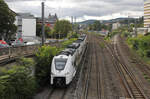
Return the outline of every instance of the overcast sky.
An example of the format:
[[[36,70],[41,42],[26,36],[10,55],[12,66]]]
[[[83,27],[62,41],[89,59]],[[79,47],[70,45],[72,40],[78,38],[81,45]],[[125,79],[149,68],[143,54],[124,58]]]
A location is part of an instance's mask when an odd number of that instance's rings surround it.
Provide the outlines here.
[[[41,16],[41,2],[44,1],[45,1],[45,5],[46,11],[45,9],[45,14],[47,17],[49,13],[53,14],[57,13],[58,17],[62,19],[72,19],[69,17],[74,16],[76,16],[77,17],[77,21],[81,21],[91,19],[105,20],[109,19],[113,19],[119,17],[127,17],[128,15],[131,17],[136,17],[143,16],[143,0],[5,0],[11,9],[15,11],[16,12],[30,12],[30,13],[35,15],[36,16]]]

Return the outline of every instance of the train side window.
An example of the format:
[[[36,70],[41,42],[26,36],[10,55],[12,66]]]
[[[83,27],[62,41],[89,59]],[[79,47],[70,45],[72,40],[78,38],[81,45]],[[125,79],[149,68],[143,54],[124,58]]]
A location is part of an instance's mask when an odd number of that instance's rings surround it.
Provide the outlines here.
[[[80,45],[80,43],[78,46],[79,49]]]

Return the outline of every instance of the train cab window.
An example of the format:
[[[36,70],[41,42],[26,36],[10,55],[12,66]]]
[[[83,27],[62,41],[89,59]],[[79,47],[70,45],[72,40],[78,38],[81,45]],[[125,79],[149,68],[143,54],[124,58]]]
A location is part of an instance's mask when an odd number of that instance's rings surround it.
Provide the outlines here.
[[[80,46],[80,44],[78,44],[77,48],[81,47]]]
[[[55,59],[55,66],[56,70],[64,70],[67,60],[68,59]]]

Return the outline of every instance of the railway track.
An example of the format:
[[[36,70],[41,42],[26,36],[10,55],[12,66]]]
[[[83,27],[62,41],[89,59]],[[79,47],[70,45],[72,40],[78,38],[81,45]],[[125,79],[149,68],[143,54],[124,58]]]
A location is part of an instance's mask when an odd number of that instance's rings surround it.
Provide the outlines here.
[[[78,79],[76,87],[74,93],[74,99],[80,99],[81,95],[83,82],[82,83],[82,78],[84,78],[83,75],[84,70],[85,66],[85,65],[87,61],[86,58],[87,60],[87,55],[89,51],[89,44],[88,42],[84,55],[83,53],[83,57],[80,67],[81,65],[80,71],[77,72],[77,74],[79,77],[79,79]]]
[[[114,52],[116,56],[115,56],[118,62],[118,70],[120,67],[120,72],[122,72],[124,77],[124,80],[126,83],[127,90],[131,98],[136,99],[148,99],[148,98],[144,93],[144,92],[140,83],[136,78],[135,76],[125,63],[124,63],[122,58],[120,58],[120,54],[118,50],[117,44],[114,44]]]
[[[126,47],[128,46],[124,41],[126,39],[123,38],[119,35],[118,36],[118,41],[119,39],[118,45],[120,45],[120,46],[124,51],[124,48],[128,48],[125,50],[129,51],[128,52],[128,55],[131,57],[132,61],[133,64],[134,62],[137,66],[142,72],[150,77],[150,73],[149,70],[150,72],[150,67],[139,58],[140,57],[136,55],[138,54],[132,53],[131,54],[131,50],[129,48]],[[123,40],[122,42],[121,39],[123,39]],[[122,45],[124,46],[121,46]]]
[[[84,68],[83,64],[86,63],[81,61],[82,63],[82,67],[80,63],[79,69],[77,69],[76,76],[73,78],[72,83],[64,88],[59,88],[51,87],[48,89],[47,90],[49,91],[44,92],[44,95],[43,94],[42,92],[40,95],[40,96],[44,96],[44,97],[37,98],[40,99],[80,99],[76,96],[78,95],[77,89],[79,89],[80,87],[79,85],[78,88],[75,87],[80,84],[77,83],[79,82],[77,82],[79,78],[80,74],[81,71],[82,73],[81,69],[82,70],[81,68]],[[86,47],[84,54],[83,52],[83,56],[81,57],[83,57],[83,61],[87,58],[85,57],[87,53],[87,49]],[[34,98],[36,99],[36,97]],[[75,93],[77,94],[74,94]]]
[[[52,88],[47,94],[44,98],[45,99],[66,99],[65,96],[67,92],[67,88],[63,89],[60,89]]]
[[[95,57],[96,61],[96,65],[99,65],[95,67],[98,67],[96,68],[97,70],[97,75],[98,73],[97,78],[97,90],[98,94],[97,92],[98,95],[98,99],[104,99],[105,95],[104,97],[104,87],[103,89],[104,83],[102,75],[103,77],[103,71],[104,61],[100,61],[102,62],[102,66],[99,66],[100,63],[98,62],[101,60],[98,60],[100,55],[101,57],[104,56],[104,57],[106,56],[102,55],[103,51],[102,47],[101,49],[100,46],[98,44],[94,47],[97,48],[97,51],[95,51],[95,55],[96,59]],[[101,54],[100,52],[99,54],[99,50],[102,50]],[[97,43],[98,43],[98,42],[96,39]]]
[[[90,60],[90,64],[88,66],[88,72],[86,78],[86,83],[85,84],[83,97],[79,98],[82,99],[88,99],[88,97],[89,88],[90,82],[89,84],[91,76],[92,62],[92,56],[91,54],[89,58],[90,58],[89,62]],[[90,51],[91,49],[91,43],[90,45]],[[91,39],[91,34],[90,37]],[[92,47],[93,49],[93,46]]]
[[[114,49],[104,41],[103,41],[105,44],[108,51],[111,55],[113,58],[115,65],[116,70],[117,70],[119,75],[120,75],[121,78],[125,88],[128,94],[129,98],[136,99],[148,99],[148,98],[145,94],[140,83],[136,78],[135,76],[125,63],[124,64],[123,60],[120,60],[120,55],[117,48],[116,44],[114,44]]]
[[[90,53],[88,58],[87,56],[88,61],[87,66],[88,64],[86,76],[85,75],[86,80],[85,78],[84,89],[82,91],[81,97],[77,99],[103,99],[104,97],[103,86],[102,88],[103,84],[102,75],[99,64],[99,55],[98,51],[99,53],[99,48],[97,44],[97,42],[94,38],[94,37],[90,35],[89,53]]]

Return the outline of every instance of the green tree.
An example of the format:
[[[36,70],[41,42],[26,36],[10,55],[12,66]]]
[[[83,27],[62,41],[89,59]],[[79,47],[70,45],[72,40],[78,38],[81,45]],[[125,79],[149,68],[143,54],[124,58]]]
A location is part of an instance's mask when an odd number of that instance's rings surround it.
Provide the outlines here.
[[[36,35],[40,37],[42,36],[42,24],[37,24],[36,27]],[[45,27],[45,35],[46,37],[50,37],[50,33],[51,31],[50,27],[46,26]]]
[[[45,35],[48,39],[50,37],[50,33],[51,31],[50,27],[46,26],[45,27]]]
[[[0,38],[4,37],[5,41],[6,40],[10,39],[12,35],[16,32],[17,29],[15,25],[14,24],[15,19],[15,15],[13,11],[11,11],[6,3],[2,0],[0,0]]]
[[[40,24],[36,24],[36,36],[37,36],[41,37],[42,33],[42,25]]]
[[[91,24],[89,24],[89,30],[93,30],[93,25]]]
[[[102,30],[101,29],[101,25],[100,21],[95,21],[93,25],[93,30],[98,31]]]
[[[100,21],[96,21],[92,24],[89,24],[89,30],[100,31],[103,29],[104,29],[108,28],[106,26],[101,24]]]
[[[72,32],[72,25],[69,21],[65,20],[59,20],[61,21],[57,21],[54,26],[54,31],[55,35],[57,35],[62,36],[59,38],[63,37],[67,37],[67,35],[71,30]]]

